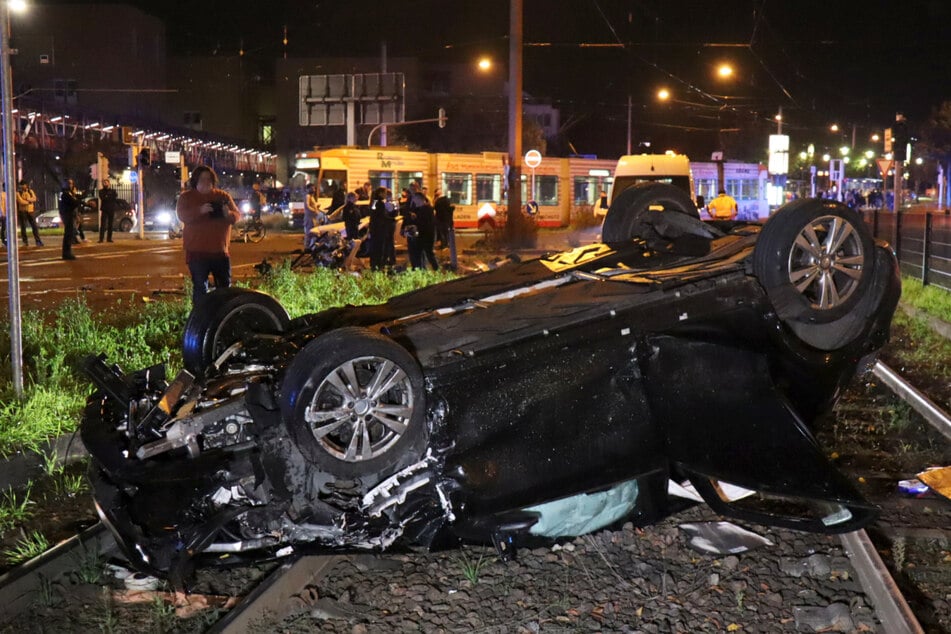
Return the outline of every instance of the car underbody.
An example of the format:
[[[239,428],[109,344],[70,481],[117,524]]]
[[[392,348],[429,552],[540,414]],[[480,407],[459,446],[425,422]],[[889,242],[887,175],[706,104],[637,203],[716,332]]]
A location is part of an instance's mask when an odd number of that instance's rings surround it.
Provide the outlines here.
[[[98,388],[87,403],[81,434],[93,457],[96,505],[134,565],[184,585],[195,565],[236,564],[304,552],[420,546],[441,549],[469,539],[492,543],[507,558],[523,543],[582,534],[622,520],[646,524],[681,508],[668,491],[669,482],[690,483],[714,510],[741,519],[829,533],[854,530],[875,517],[875,511],[826,460],[808,427],[828,409],[867,357],[884,344],[900,289],[893,255],[885,244],[873,245],[851,215],[819,205],[784,212],[777,229],[742,223],[707,226],[670,204],[660,214],[654,185],[650,206],[629,197],[624,228],[605,220],[605,242],[506,266],[394,298],[381,306],[347,306],[290,319],[273,299],[241,288],[218,291],[193,312],[184,336],[185,370],[168,378],[162,365],[127,374],[100,356],[87,359],[85,370]],[[844,271],[831,288],[800,279]],[[832,244],[831,256],[798,254],[797,243],[807,250]],[[724,493],[728,484],[753,493],[739,500]]]

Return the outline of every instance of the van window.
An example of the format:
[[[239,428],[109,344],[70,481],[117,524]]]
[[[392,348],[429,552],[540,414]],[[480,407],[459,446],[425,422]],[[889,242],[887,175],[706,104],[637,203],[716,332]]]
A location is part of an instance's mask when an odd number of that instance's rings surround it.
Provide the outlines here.
[[[336,188],[341,186],[346,183],[347,175],[347,170],[322,170],[320,175],[319,188],[319,197],[331,197]]]
[[[673,185],[683,190],[689,197],[691,194],[689,176],[661,176],[653,177],[646,175],[633,175],[631,176],[616,176],[612,195],[612,199],[617,197],[624,190],[640,183],[647,182],[659,182]]]
[[[368,179],[371,184],[371,188],[375,190],[380,187],[384,187],[391,190],[393,189],[393,172],[389,171],[368,171]]]

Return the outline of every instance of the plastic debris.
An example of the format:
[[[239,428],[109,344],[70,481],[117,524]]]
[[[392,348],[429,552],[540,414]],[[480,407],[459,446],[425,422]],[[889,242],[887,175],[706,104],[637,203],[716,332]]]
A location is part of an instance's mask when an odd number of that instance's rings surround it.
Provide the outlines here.
[[[946,498],[951,499],[951,466],[937,467],[930,468],[918,474],[917,478],[936,493]]]
[[[700,552],[725,555],[745,552],[754,548],[774,545],[771,541],[759,535],[729,522],[715,522],[691,523],[678,525],[691,536],[689,543],[690,547]]]
[[[914,479],[908,479],[899,481],[898,488],[901,493],[912,496],[916,496],[924,494],[929,490],[927,485],[920,480],[916,478]]]

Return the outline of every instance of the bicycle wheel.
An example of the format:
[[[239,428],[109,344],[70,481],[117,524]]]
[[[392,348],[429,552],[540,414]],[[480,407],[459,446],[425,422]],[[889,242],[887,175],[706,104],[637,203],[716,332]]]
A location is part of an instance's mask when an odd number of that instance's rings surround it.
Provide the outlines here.
[[[258,243],[266,237],[267,229],[263,222],[258,221],[247,226],[245,230],[245,239],[253,243]]]

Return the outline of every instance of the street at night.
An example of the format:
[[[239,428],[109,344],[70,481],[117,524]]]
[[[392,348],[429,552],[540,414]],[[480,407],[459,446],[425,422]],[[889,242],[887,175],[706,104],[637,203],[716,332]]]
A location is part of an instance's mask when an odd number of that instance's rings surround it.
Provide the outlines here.
[[[748,632],[951,633],[951,63],[951,3],[941,1],[796,3],[767,0],[517,0],[177,3],[0,0],[0,145],[3,166],[0,348],[0,632],[36,632],[639,633]]]

